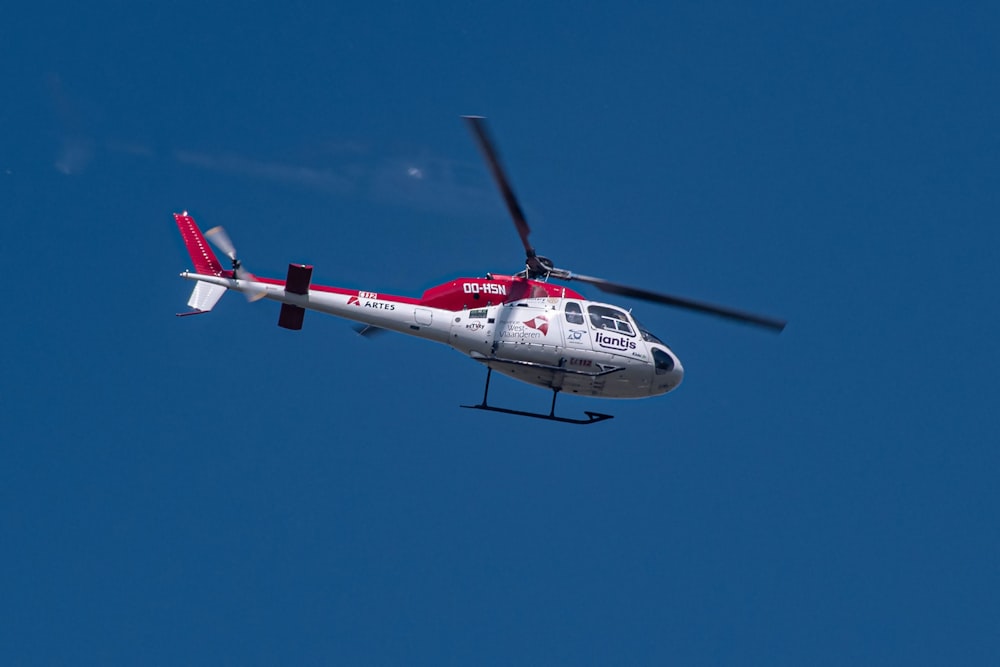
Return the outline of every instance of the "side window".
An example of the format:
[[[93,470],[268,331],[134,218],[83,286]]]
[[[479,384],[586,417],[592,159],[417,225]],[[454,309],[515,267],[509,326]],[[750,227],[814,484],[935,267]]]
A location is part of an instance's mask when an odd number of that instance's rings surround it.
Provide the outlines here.
[[[626,314],[623,312],[612,308],[601,306],[590,306],[588,310],[592,325],[597,329],[609,330],[618,333],[623,333],[629,336],[634,336],[634,332]]]
[[[566,321],[570,324],[580,325],[584,323],[584,318],[581,307],[577,302],[567,302],[565,305],[565,313]]]

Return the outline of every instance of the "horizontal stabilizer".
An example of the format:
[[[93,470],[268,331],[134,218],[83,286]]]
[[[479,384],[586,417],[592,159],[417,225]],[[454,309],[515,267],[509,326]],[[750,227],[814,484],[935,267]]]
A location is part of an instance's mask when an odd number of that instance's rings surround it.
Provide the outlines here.
[[[280,327],[292,330],[301,330],[304,319],[305,309],[290,304],[284,303],[281,307],[279,316],[278,325]]]
[[[313,267],[311,265],[289,264],[285,285],[285,292],[289,294],[308,295]],[[305,309],[285,302],[281,307],[278,323],[280,327],[292,330],[300,330],[303,325]]]
[[[302,295],[308,294],[313,267],[311,265],[289,264],[286,280],[285,289],[287,293]]]

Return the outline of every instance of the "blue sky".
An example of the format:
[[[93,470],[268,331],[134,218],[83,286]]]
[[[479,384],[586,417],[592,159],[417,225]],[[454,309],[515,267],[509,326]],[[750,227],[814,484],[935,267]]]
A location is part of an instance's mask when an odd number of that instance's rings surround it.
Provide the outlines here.
[[[0,406],[0,662],[7,664],[996,664],[1000,657],[1000,534],[996,488],[1000,319],[997,315],[1000,13],[993,3],[682,3],[654,6],[602,3],[364,3],[351,8],[296,2],[234,8],[105,3],[12,8],[0,27],[0,202],[4,216],[0,258],[8,279]],[[289,261],[313,263],[318,283],[412,296],[455,276],[518,271],[523,250],[460,114],[487,115],[541,251],[570,270],[788,318],[780,337],[707,317],[622,300],[682,358],[686,382],[667,397],[625,403],[561,397],[563,413],[611,412],[617,419],[582,429],[458,409],[481,396],[483,369],[447,348],[396,335],[359,339],[345,322],[309,313],[301,333],[276,328],[277,306],[227,295],[211,315],[178,319],[191,287],[176,275],[190,265],[170,213],[188,208],[204,228],[224,224],[252,271],[280,277]],[[491,394],[498,404],[544,410],[548,393],[498,377]]]

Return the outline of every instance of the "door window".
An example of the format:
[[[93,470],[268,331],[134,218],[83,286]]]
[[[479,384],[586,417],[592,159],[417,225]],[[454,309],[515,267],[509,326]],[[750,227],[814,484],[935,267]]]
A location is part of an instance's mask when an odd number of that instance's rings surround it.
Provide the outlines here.
[[[580,325],[584,324],[584,316],[580,304],[575,302],[567,302],[565,305],[565,317],[568,324],[576,325]]]

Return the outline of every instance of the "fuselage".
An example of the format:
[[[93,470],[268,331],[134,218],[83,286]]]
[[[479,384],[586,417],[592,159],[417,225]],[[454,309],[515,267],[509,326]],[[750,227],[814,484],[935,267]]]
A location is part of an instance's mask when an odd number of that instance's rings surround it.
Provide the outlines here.
[[[680,361],[664,343],[643,328],[622,307],[591,301],[565,286],[514,276],[489,275],[484,278],[459,278],[427,290],[420,298],[387,295],[377,292],[313,285],[300,294],[287,290],[285,281],[270,279],[238,280],[228,271],[219,276],[184,272],[181,276],[243,292],[257,292],[271,300],[356,321],[364,324],[443,343],[503,374],[528,383],[568,393],[606,398],[640,398],[663,394],[677,387],[684,376]]]

